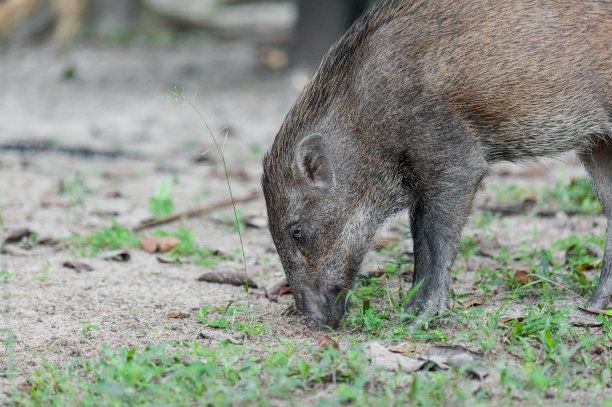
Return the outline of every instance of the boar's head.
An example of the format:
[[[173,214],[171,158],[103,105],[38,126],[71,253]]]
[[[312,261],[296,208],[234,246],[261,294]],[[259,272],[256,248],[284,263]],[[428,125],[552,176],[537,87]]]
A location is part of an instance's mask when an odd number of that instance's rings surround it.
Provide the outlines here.
[[[390,169],[367,153],[350,137],[326,136],[320,133],[311,133],[301,138],[283,137],[282,128],[271,150],[264,159],[263,188],[267,206],[269,227],[299,311],[322,326],[337,327],[343,316],[347,305],[347,290],[352,288],[364,257],[379,226],[388,216],[405,207],[390,192],[401,184],[396,167]]]

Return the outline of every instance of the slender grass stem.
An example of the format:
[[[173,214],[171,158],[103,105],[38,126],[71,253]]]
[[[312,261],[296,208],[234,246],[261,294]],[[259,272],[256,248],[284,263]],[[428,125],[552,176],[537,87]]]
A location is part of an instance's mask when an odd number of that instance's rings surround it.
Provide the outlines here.
[[[220,146],[201,110],[196,104],[195,100],[191,100],[186,97],[183,90],[175,89],[172,95],[177,99],[180,99],[189,105],[195,112],[203,123],[208,134],[214,143],[215,149],[221,161],[231,201],[236,225],[239,237],[240,243],[244,266],[246,298],[247,302],[247,320],[250,328],[251,324],[251,312],[249,290],[248,284],[246,282],[248,279],[248,275],[247,264],[239,218],[235,204],[225,158],[224,156],[223,149],[225,142]]]

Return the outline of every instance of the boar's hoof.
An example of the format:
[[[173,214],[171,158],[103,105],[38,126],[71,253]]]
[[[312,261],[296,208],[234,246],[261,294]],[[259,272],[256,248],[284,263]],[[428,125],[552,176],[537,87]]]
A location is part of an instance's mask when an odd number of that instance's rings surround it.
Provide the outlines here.
[[[608,305],[609,304],[611,295],[602,295],[596,291],[592,296],[587,302],[586,304],[586,308],[589,308],[601,310],[606,310]]]
[[[410,328],[415,330],[422,329],[427,330],[430,322],[435,316],[444,312],[447,306],[447,296],[439,293],[427,296],[422,294],[421,290],[419,290],[406,302],[405,309],[408,314],[408,316],[404,318],[404,322],[407,323]]]

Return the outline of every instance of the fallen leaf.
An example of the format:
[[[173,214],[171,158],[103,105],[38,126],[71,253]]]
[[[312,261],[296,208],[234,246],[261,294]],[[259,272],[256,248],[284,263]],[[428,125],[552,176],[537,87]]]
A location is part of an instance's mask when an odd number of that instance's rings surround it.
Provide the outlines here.
[[[73,269],[77,272],[86,271],[91,271],[95,270],[91,266],[87,264],[82,262],[70,261],[64,261],[62,265],[64,267]]]
[[[567,250],[559,249],[555,249],[552,253],[552,257],[551,262],[554,266],[554,264],[565,265],[566,261]]]
[[[288,282],[286,277],[282,277],[266,288],[264,289],[266,297],[270,300],[275,302],[278,300],[278,296],[281,296],[280,292],[284,287],[288,287]]]
[[[585,271],[601,267],[601,261],[597,261],[584,263],[579,265],[576,269],[579,271]]]
[[[392,243],[396,242],[400,239],[394,236],[382,236],[377,239],[373,246],[373,249],[377,251],[381,250],[387,247]]]
[[[34,233],[28,228],[17,228],[19,229],[14,229],[8,232],[7,236],[4,241],[5,244],[12,243],[16,243],[20,242],[23,238],[31,236]]]
[[[575,309],[567,316],[566,320],[571,323],[575,325],[594,327],[603,325],[603,321],[598,321],[597,318],[601,310],[586,309],[578,308],[580,309]],[[592,312],[597,311],[599,312]]]
[[[380,366],[386,370],[395,371],[414,372],[419,370],[426,364],[426,360],[411,358],[398,353],[394,353],[389,350],[379,343],[374,342],[369,345],[368,350],[372,358],[372,364]]]
[[[123,196],[121,192],[122,191],[116,190],[110,190],[106,195],[107,198],[119,198]]]
[[[599,258],[603,258],[604,256],[604,250],[600,247],[596,245],[593,243],[587,243],[585,247],[587,253],[593,257]]]
[[[246,216],[248,217],[243,217],[243,222],[246,226],[258,229],[262,229],[267,227],[267,219],[263,217],[255,216]]]
[[[531,275],[525,270],[516,270],[514,274],[514,277],[520,285],[524,285],[528,283],[533,281],[537,281],[537,279],[535,276]]]
[[[170,313],[166,315],[169,318],[178,318],[182,316],[182,313],[180,312],[176,312],[174,313]]]
[[[385,274],[384,269],[380,268],[375,268],[377,269],[371,269],[367,271],[367,275],[366,275],[363,277],[370,278],[374,277],[374,278],[383,276]]]
[[[124,250],[120,249],[118,250],[110,251],[102,253],[100,255],[103,259],[108,260],[120,262],[124,262],[129,261],[131,257],[129,253]]]
[[[29,380],[24,382],[19,383],[18,388],[21,392],[30,391],[32,387],[32,384]]]
[[[499,318],[499,322],[504,324],[509,322],[512,321],[522,322],[525,318],[525,316],[515,316],[517,317],[509,316],[504,316]]]
[[[519,202],[516,202],[507,204],[503,204],[495,206],[485,207],[480,207],[479,209],[484,211],[494,213],[498,213],[507,216],[523,214],[524,213],[533,207],[536,202],[535,198],[527,198]]]
[[[292,316],[298,313],[297,306],[294,304],[292,304],[284,310],[281,314],[281,315],[286,316]]]
[[[589,313],[598,314],[609,316],[612,316],[612,309],[605,310],[597,309],[593,308],[579,307],[579,309]]]
[[[407,353],[422,352],[426,349],[428,345],[416,345],[413,343],[400,343],[400,344],[393,347],[388,348],[390,352],[401,353]]]
[[[11,246],[7,246],[3,249],[6,254],[8,254],[13,256],[26,257],[30,257],[32,253],[27,250],[22,249],[18,247]]]
[[[166,264],[182,264],[182,263],[181,259],[177,257],[175,258],[171,258],[160,256],[156,256],[156,258],[158,261],[158,262]]]
[[[447,369],[451,366],[456,367],[465,367],[467,372],[471,373],[478,379],[483,380],[489,373],[489,369],[481,363],[484,358],[482,356],[474,352],[468,350],[460,346],[431,346],[423,353],[422,358],[434,363],[441,368]]]
[[[231,336],[228,334],[213,328],[206,327],[199,333],[199,337],[203,339],[215,340],[216,341],[237,344],[235,345],[242,344],[244,337],[243,335],[237,337]]]
[[[460,308],[460,305],[465,309],[469,308],[475,305],[481,305],[483,302],[483,298],[478,296],[469,296],[471,297],[467,297],[463,298],[457,302],[452,302],[454,303],[449,304],[448,308],[451,309],[455,309]]]
[[[280,287],[278,295],[280,296],[292,294],[292,291],[290,287]]]
[[[58,240],[50,237],[44,237],[36,240],[36,244],[38,245],[47,246],[55,246],[63,243]]]
[[[245,276],[244,272],[238,271],[225,271],[221,272],[217,271],[209,271],[201,275],[198,279],[198,281],[203,281],[224,284],[229,284],[241,286],[245,285],[245,283],[251,288],[258,288],[258,286],[251,278],[247,277],[245,281]]]
[[[141,245],[144,250],[150,253],[160,252],[165,253],[180,245],[180,241],[177,237],[173,236],[152,236],[148,237],[141,238]]]
[[[319,335],[317,343],[319,347],[326,349],[330,346],[334,347],[335,349],[339,351],[340,349],[338,343],[329,337],[325,335]]]

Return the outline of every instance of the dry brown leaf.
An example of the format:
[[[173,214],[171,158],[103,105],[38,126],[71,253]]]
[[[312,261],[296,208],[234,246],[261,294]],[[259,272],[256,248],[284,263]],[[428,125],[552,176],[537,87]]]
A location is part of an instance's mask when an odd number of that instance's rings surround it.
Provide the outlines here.
[[[529,274],[529,272],[525,270],[516,270],[514,274],[514,278],[517,280],[520,285],[524,285],[528,283],[533,281],[537,281],[537,278],[534,276]]]
[[[556,264],[564,265],[566,261],[566,259],[567,251],[562,249],[555,249],[557,250],[553,250],[551,262],[553,265]]]
[[[595,262],[590,262],[584,263],[580,265],[576,268],[579,271],[585,271],[590,270],[595,268],[599,268],[597,267],[600,266],[600,261],[593,261]]]
[[[284,316],[293,316],[297,314],[298,312],[296,304],[292,304],[286,308],[281,314]]]
[[[383,269],[381,268],[375,268],[377,269],[372,269],[367,271],[366,279],[368,277],[380,277],[384,275],[385,273]]]
[[[165,253],[171,250],[179,245],[180,241],[177,237],[173,236],[151,236],[149,237],[145,237],[141,239],[141,244],[144,250],[150,253],[160,252]]]
[[[596,327],[604,325],[602,320],[598,320],[598,315],[606,311],[601,310],[586,308],[579,308],[571,311],[571,313],[567,316],[566,321],[571,323],[575,325]],[[612,314],[612,311],[609,312]]]
[[[247,226],[258,229],[263,229],[267,227],[267,219],[263,217],[257,216],[246,216],[248,217],[243,217],[242,222]]]
[[[383,249],[387,247],[392,243],[399,241],[398,237],[392,236],[383,236],[379,238],[378,238],[374,244],[373,249],[378,251]]]
[[[388,348],[389,351],[397,353],[411,353],[415,352],[417,353],[421,353],[426,349],[427,349],[429,345],[417,345],[413,343],[399,343],[401,344]]]
[[[590,242],[586,244],[585,248],[587,252],[587,253],[593,257],[599,258],[603,258],[604,256],[604,252],[602,248]]]
[[[278,292],[279,297],[280,296],[292,294],[292,291],[290,287],[281,287]]]
[[[338,343],[329,337],[325,335],[319,335],[317,345],[318,343],[318,346],[323,348],[326,349],[330,346],[333,346],[336,350],[340,350]]]
[[[258,288],[258,285],[248,276],[245,281],[245,276],[244,272],[240,271],[208,271],[201,275],[198,279],[198,281],[203,281],[224,284],[229,284],[241,286],[245,285],[245,283],[251,288]]]
[[[454,309],[459,308],[459,304],[461,304],[465,310],[466,309],[469,308],[475,305],[481,305],[483,302],[483,298],[478,296],[470,296],[472,297],[467,297],[460,300],[460,301],[449,304],[448,308],[450,309]]]
[[[78,272],[85,271],[91,271],[95,270],[91,266],[87,264],[82,262],[70,261],[64,261],[62,265],[67,268],[71,268]]]
[[[181,259],[177,257],[173,258],[171,258],[160,256],[156,256],[157,261],[164,264],[182,264],[182,263]]]
[[[288,282],[286,277],[282,277],[264,289],[266,298],[272,301],[276,302],[281,294],[280,295],[281,290],[288,287]]]
[[[14,229],[8,232],[7,236],[4,241],[5,244],[10,243],[16,243],[20,242],[23,238],[31,236],[34,233],[28,228],[17,228],[19,229]]]
[[[110,260],[120,262],[124,262],[129,261],[131,257],[129,253],[127,251],[120,249],[121,250],[117,250],[105,252],[101,254],[101,257],[105,259],[106,260]]]
[[[372,363],[381,367],[387,370],[394,371],[415,372],[422,368],[427,362],[426,360],[418,359],[392,352],[379,343],[373,342],[368,346],[368,351],[372,357]]]
[[[504,316],[499,318],[499,322],[504,324],[509,322],[512,321],[522,322],[525,318],[525,316],[519,316],[515,317],[509,316]]]
[[[612,316],[612,310],[605,310],[597,309],[593,308],[579,307],[579,309],[589,313],[596,314],[600,314],[608,316]]]

